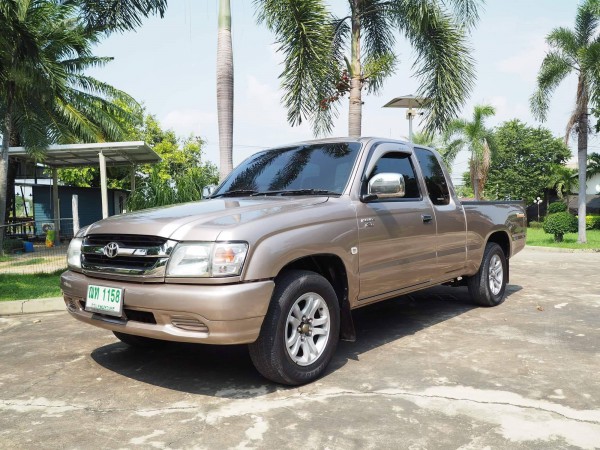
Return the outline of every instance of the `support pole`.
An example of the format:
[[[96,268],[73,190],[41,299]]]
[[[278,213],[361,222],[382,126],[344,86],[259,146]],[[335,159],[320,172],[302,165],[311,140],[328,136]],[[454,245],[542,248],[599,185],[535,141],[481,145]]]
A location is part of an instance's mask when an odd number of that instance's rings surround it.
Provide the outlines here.
[[[131,188],[130,195],[132,195],[135,191],[136,187],[135,178],[136,170],[136,166],[134,165],[132,165],[131,170]]]
[[[98,153],[99,159],[100,175],[101,187],[102,214],[103,219],[109,217],[108,206],[107,181],[106,170],[106,166],[105,157],[102,152]]]
[[[52,195],[53,213],[53,217],[55,236],[54,244],[57,245],[60,243],[60,217],[59,202],[58,185],[58,181],[57,168],[52,168]]]
[[[411,108],[409,108],[407,112],[407,117],[409,121],[409,142],[413,143],[413,124],[414,110]]]
[[[73,228],[73,236],[75,236],[80,228],[79,223],[78,202],[78,195],[72,195],[72,206]]]

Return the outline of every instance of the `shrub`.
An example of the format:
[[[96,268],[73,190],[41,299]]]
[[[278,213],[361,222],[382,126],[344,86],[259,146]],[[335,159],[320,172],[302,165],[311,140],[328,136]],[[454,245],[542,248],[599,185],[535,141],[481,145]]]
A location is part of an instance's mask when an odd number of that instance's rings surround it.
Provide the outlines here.
[[[564,234],[569,233],[573,233],[578,231],[578,222],[576,217],[566,212],[558,212],[547,216],[543,224],[544,233],[553,234],[556,242],[562,242]]]
[[[589,215],[587,216],[586,217],[586,229],[600,229],[600,215]]]
[[[532,228],[538,229],[542,228],[543,224],[542,222],[532,221],[529,223],[529,227]]]
[[[562,202],[554,202],[549,204],[548,209],[548,214],[552,214],[567,211],[567,207],[566,203]]]

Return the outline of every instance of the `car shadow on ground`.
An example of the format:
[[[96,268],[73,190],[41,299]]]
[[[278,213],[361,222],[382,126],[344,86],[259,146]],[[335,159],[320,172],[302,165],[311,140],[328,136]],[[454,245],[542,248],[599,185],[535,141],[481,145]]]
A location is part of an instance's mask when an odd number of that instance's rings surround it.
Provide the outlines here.
[[[196,344],[166,343],[158,348],[144,349],[131,347],[119,341],[96,349],[90,355],[98,364],[118,374],[145,383],[182,392],[235,399],[256,397],[288,388],[265,380],[253,367],[246,345],[223,346]],[[466,287],[454,288],[441,286],[402,296],[352,311],[357,334],[356,342],[341,342],[326,373],[341,369],[349,360],[358,360],[360,355],[381,346],[414,334],[421,330],[461,315],[477,307],[472,304]],[[520,286],[510,284],[507,288],[507,297],[520,290]]]

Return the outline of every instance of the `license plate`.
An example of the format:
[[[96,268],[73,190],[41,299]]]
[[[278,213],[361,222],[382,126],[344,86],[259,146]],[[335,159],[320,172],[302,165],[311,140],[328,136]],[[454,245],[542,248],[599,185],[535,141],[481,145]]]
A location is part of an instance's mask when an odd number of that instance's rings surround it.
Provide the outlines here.
[[[85,310],[114,316],[121,316],[123,307],[123,289],[117,288],[93,285],[89,285],[88,288]]]

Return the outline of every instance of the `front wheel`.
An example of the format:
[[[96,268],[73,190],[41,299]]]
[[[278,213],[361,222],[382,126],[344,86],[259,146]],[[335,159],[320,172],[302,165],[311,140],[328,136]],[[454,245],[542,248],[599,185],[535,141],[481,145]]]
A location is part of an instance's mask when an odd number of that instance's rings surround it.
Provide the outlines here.
[[[488,243],[485,248],[483,258],[478,273],[468,278],[468,287],[472,298],[475,303],[482,306],[496,306],[500,304],[504,301],[508,274],[507,260],[501,247],[495,243]]]
[[[338,299],[330,283],[322,276],[310,271],[294,270],[285,273],[277,278],[274,293],[258,339],[249,346],[251,359],[259,372],[267,378],[280,384],[297,385],[307,383],[319,377],[323,372],[334,354],[339,338],[340,316]]]

